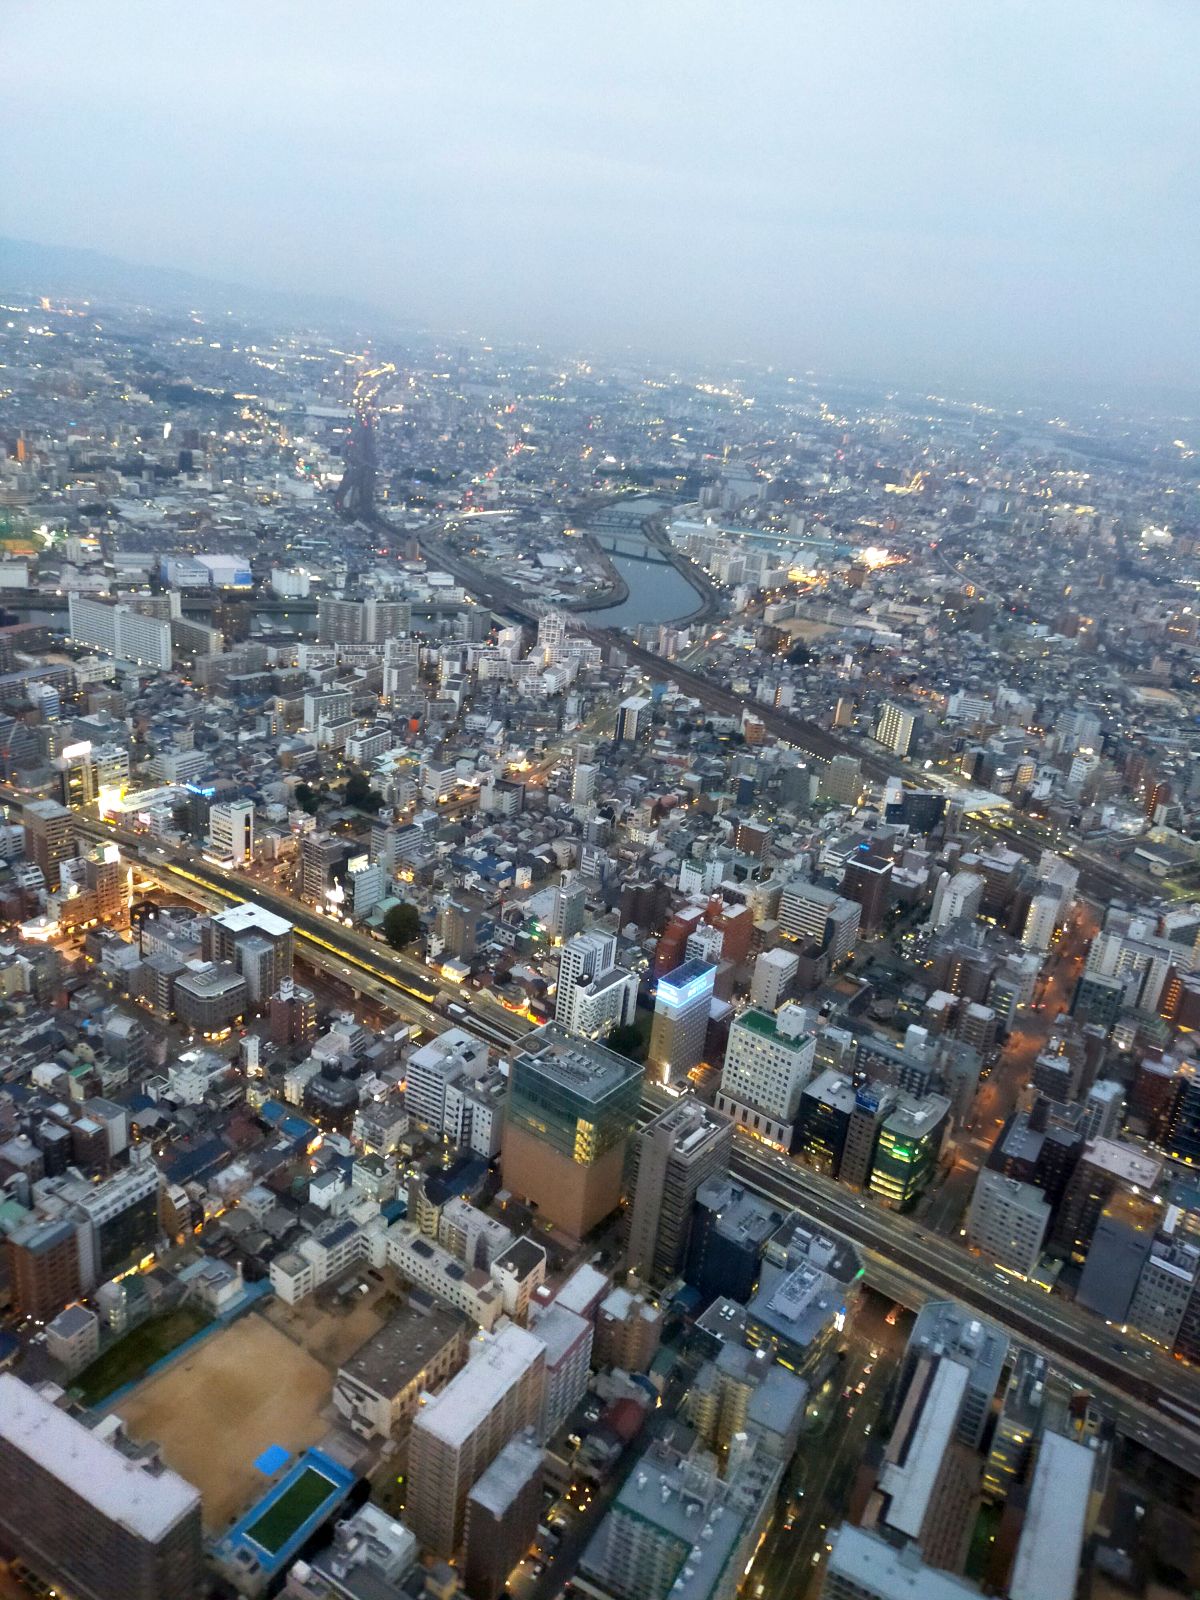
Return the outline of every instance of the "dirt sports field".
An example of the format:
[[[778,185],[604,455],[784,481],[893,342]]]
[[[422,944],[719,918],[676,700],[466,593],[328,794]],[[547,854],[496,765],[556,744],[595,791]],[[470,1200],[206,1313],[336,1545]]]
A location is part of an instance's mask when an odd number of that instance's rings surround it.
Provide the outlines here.
[[[202,1492],[204,1525],[209,1532],[223,1530],[268,1484],[253,1466],[254,1459],[272,1443],[295,1452],[320,1441],[329,1428],[320,1413],[330,1400],[332,1374],[317,1360],[255,1312],[202,1341],[162,1373],[146,1381],[116,1407],[133,1438],[160,1442],[167,1463]]]

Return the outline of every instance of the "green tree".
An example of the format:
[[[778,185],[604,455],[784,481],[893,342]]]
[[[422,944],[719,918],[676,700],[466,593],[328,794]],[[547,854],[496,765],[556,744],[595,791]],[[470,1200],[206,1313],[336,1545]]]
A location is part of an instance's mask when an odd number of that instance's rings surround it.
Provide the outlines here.
[[[296,788],[294,794],[297,805],[308,814],[315,814],[319,808],[321,798],[318,792],[306,783],[299,783]]]
[[[375,811],[379,810],[383,803],[382,796],[371,788],[368,778],[359,773],[355,773],[347,781],[344,792],[345,803],[357,809]]]
[[[393,948],[400,950],[409,944],[419,935],[421,926],[419,912],[413,904],[401,903],[389,908],[383,920],[383,931],[386,939]]]
[[[607,1048],[632,1060],[639,1061],[644,1060],[644,1050],[641,1032],[635,1023],[614,1027],[604,1042]]]

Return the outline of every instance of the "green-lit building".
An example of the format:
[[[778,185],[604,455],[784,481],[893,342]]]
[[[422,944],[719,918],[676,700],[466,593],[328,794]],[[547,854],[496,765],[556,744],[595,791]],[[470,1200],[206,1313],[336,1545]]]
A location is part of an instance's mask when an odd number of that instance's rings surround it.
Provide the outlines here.
[[[908,1210],[926,1189],[935,1174],[949,1118],[950,1102],[946,1096],[931,1094],[918,1100],[901,1094],[899,1105],[884,1121],[880,1129],[870,1176],[869,1188],[888,1208],[900,1211]]]

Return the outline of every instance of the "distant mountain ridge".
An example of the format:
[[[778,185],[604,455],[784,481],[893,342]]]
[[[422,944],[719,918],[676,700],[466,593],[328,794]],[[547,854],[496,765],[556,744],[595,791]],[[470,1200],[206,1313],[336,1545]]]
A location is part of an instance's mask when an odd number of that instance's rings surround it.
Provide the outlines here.
[[[300,294],[224,282],[176,268],[146,266],[97,251],[0,236],[0,289],[28,294],[134,303],[162,310],[196,310],[209,314],[229,312],[247,316],[298,318],[337,326],[378,327],[381,311],[363,303],[334,296]]]

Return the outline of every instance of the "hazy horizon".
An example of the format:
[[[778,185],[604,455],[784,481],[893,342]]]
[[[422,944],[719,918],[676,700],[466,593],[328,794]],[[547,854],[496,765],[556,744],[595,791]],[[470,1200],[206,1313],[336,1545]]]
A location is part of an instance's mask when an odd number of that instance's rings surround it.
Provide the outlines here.
[[[710,2],[613,5],[597,16],[550,3],[462,4],[429,15],[365,0],[342,19],[315,3],[211,4],[186,14],[128,0],[102,7],[9,0],[7,93],[0,114],[12,181],[0,206],[0,232],[224,281],[372,305],[395,324],[681,363],[746,361],[924,386],[1195,390],[1200,344],[1195,258],[1200,241],[1199,122],[1192,75],[1200,44],[1200,11],[1156,0],[1135,8],[1105,0],[1063,0],[1049,10],[1028,0],[864,0],[837,13],[767,0],[736,16]]]

